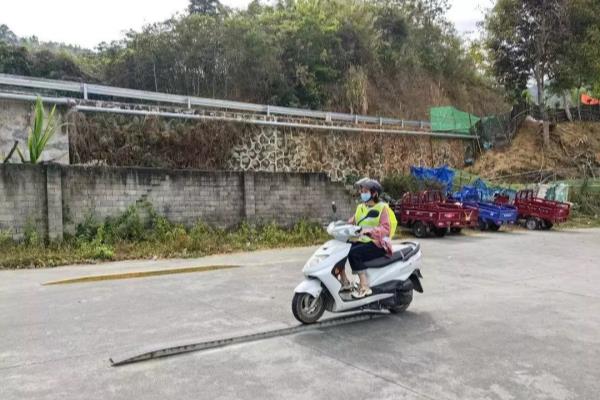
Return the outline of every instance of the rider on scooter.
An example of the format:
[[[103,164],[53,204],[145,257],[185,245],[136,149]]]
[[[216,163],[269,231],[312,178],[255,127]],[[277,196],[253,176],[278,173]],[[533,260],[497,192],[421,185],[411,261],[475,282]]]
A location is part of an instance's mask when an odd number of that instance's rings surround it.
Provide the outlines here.
[[[352,292],[352,297],[358,299],[363,298],[372,294],[367,278],[365,262],[388,255],[392,255],[392,247],[390,239],[397,224],[395,216],[387,204],[380,200],[383,189],[378,181],[366,178],[359,180],[356,184],[360,190],[360,194],[362,203],[358,205],[356,212],[349,222],[362,227],[362,235],[352,246],[348,258],[353,273],[359,274],[360,286]],[[343,288],[347,290],[352,287],[346,275],[342,264],[340,274]],[[366,218],[370,210],[377,210],[380,214],[375,218]]]

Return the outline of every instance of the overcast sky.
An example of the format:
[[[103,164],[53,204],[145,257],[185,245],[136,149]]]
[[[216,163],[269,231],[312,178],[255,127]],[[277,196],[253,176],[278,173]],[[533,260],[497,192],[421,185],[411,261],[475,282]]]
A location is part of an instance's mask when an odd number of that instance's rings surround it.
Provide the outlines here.
[[[65,0],[0,0],[1,7],[0,16],[0,24],[6,24],[19,36],[29,36],[36,35],[41,41],[52,41],[69,43],[91,48],[103,41],[109,41],[121,38],[124,31],[131,29],[139,30],[144,24],[164,20],[178,12],[185,10],[188,0]],[[483,7],[489,4],[491,0],[450,0],[453,5],[449,15],[450,20],[454,22],[460,32],[474,31],[476,22],[481,19]],[[245,7],[251,0],[221,0],[225,4],[232,7]]]

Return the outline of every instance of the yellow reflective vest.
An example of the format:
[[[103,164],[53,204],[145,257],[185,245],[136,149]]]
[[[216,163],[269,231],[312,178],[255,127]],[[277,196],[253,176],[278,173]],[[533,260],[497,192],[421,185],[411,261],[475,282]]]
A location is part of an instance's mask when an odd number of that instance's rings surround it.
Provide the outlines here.
[[[397,226],[397,220],[395,214],[391,209],[387,203],[380,202],[371,207],[369,207],[364,203],[359,204],[356,210],[354,218],[356,223],[360,226],[366,228],[374,228],[379,226],[381,214],[384,209],[387,209],[390,222],[390,239],[394,238]],[[372,209],[379,211],[379,216],[376,218],[368,218],[364,219]],[[366,243],[372,242],[371,238],[365,236],[360,239],[361,242]]]

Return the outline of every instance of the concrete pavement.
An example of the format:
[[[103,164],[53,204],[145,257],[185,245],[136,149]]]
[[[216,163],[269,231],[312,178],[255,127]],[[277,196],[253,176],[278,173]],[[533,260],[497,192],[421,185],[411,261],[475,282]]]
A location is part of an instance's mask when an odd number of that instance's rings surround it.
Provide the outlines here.
[[[294,249],[210,257],[198,260],[168,260],[67,267],[34,271],[0,271],[0,399],[256,399],[370,399],[597,399],[600,392],[600,261],[600,230],[492,233],[422,240],[425,295],[417,294],[409,312],[372,321],[116,368],[110,367],[108,357],[174,342],[201,340],[296,325],[290,309],[293,288],[302,279],[301,266],[314,249]],[[222,264],[242,266],[237,269],[127,280],[95,282],[60,286],[42,286],[43,282],[98,274]]]

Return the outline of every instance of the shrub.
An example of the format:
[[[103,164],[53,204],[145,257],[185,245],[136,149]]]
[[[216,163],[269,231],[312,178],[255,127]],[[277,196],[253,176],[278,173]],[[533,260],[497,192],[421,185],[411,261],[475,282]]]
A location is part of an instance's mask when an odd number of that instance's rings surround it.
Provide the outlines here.
[[[89,215],[85,217],[83,222],[77,225],[75,232],[75,236],[80,240],[88,241],[92,241],[96,236],[99,228],[101,224],[95,219],[93,215]]]
[[[384,199],[388,200],[387,197],[396,200],[400,200],[405,193],[426,190],[439,190],[445,192],[447,187],[441,182],[433,180],[417,180],[413,175],[389,175],[383,179],[382,183],[386,195]]]
[[[24,241],[27,246],[36,247],[40,246],[42,243],[40,236],[34,224],[30,221],[28,221],[25,227],[24,234]]]
[[[13,244],[12,234],[7,230],[0,230],[0,249],[3,248],[7,247],[11,244]]]
[[[94,246],[93,251],[92,258],[99,260],[112,260],[114,256],[114,250],[109,246],[102,244]]]
[[[165,257],[196,257],[239,250],[251,250],[296,245],[311,245],[326,240],[327,236],[324,230],[319,224],[301,220],[290,229],[282,228],[273,222],[257,226],[243,222],[236,229],[227,230],[218,228],[199,221],[188,231],[183,225],[174,224],[158,214],[147,205],[138,205],[129,208],[122,215],[107,219],[102,224],[90,216],[77,226],[75,236],[66,236],[63,242],[46,244],[41,241],[33,224],[27,224],[24,244],[13,244],[8,233],[0,232],[0,246],[5,246],[10,251],[0,251],[0,268],[41,267],[55,266],[77,262],[84,262],[146,258],[154,256]],[[150,218],[146,221],[139,215],[140,206],[149,211]]]
[[[570,194],[570,199],[575,205],[574,210],[583,215],[590,216],[595,216],[600,215],[600,193],[596,192],[589,191],[586,184],[578,190],[572,190]]]
[[[382,182],[385,191],[391,198],[399,200],[405,193],[415,191],[419,189],[419,185],[417,180],[411,175],[391,175],[384,178]]]

